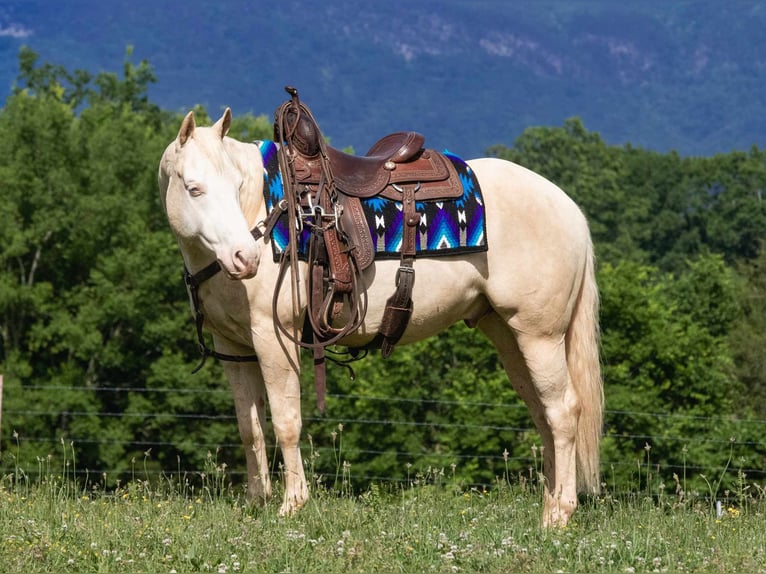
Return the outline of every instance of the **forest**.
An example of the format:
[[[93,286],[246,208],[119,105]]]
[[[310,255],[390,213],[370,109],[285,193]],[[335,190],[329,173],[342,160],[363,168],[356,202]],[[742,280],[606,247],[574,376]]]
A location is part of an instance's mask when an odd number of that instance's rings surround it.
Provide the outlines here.
[[[19,79],[0,112],[0,372],[4,377],[1,463],[5,474],[23,465],[30,473],[52,457],[71,456],[79,472],[111,484],[137,472],[196,472],[210,464],[227,464],[235,481],[245,465],[221,366],[212,361],[192,375],[199,358],[194,328],[181,275],[182,261],[164,216],[157,188],[157,167],[162,150],[176,135],[182,117],[150,102],[147,88],[157,80],[149,62],[132,63],[129,53],[120,72],[95,74],[42,62],[34,51],[24,48],[19,55]],[[766,358],[766,249],[766,151],[756,148],[708,157],[687,157],[626,146],[611,146],[573,117],[559,127],[528,127],[515,141],[490,147],[486,153],[522,164],[560,185],[587,213],[596,247],[601,305],[601,348],[607,412],[602,453],[604,482],[625,487],[645,486],[649,473],[672,485],[673,475],[710,482],[730,469],[757,481],[766,477]],[[524,476],[537,462],[539,441],[526,409],[513,392],[490,344],[478,333],[460,325],[429,341],[399,349],[385,362],[375,352],[353,366],[354,377],[343,367],[329,368],[327,414],[318,413],[312,389],[312,368],[304,369],[304,455],[316,473],[337,477],[348,462],[356,486],[438,470],[465,484],[491,485],[501,475]],[[243,141],[272,138],[271,117],[246,115],[235,118],[230,135]],[[206,109],[195,108],[199,124],[211,122]]]

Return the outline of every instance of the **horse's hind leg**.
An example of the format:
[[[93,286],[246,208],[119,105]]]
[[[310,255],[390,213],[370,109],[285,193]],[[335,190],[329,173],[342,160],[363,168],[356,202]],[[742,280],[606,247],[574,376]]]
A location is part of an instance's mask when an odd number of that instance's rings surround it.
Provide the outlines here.
[[[579,402],[567,369],[564,336],[550,338],[514,332],[500,316],[494,313],[485,317],[479,324],[498,350],[503,364],[514,388],[528,406],[534,422],[542,437],[545,484],[544,493],[543,526],[564,526],[575,510],[577,503],[576,454],[576,438],[579,413]]]
[[[247,469],[247,498],[251,501],[264,501],[271,497],[271,489],[264,432],[265,424],[265,389],[259,365],[255,363],[222,362],[234,399],[239,431],[245,452]]]

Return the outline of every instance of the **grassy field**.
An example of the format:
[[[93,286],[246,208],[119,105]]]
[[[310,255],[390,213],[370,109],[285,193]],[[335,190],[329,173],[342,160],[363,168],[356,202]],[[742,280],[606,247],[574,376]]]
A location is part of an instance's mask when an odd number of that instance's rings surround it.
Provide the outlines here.
[[[615,496],[606,492],[597,498],[584,500],[569,527],[545,531],[540,528],[540,486],[527,479],[500,479],[493,489],[465,489],[451,483],[441,471],[415,477],[400,486],[375,486],[359,495],[351,492],[348,475],[343,474],[334,488],[314,485],[312,501],[295,517],[279,518],[277,501],[260,508],[246,505],[240,487],[231,486],[224,468],[211,463],[210,472],[191,477],[171,475],[153,483],[138,476],[118,488],[106,489],[91,480],[86,487],[66,476],[71,470],[66,462],[59,474],[50,469],[50,460],[40,462],[34,479],[18,467],[0,482],[0,572],[218,572],[565,572],[766,572],[766,504],[763,490],[743,484],[717,511],[709,496],[686,499],[661,487],[654,493]]]

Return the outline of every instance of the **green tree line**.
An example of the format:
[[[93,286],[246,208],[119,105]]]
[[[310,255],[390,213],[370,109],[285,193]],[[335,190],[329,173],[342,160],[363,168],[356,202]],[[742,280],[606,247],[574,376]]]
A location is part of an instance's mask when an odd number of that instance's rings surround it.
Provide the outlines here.
[[[182,114],[160,109],[147,94],[156,79],[148,62],[133,63],[129,49],[121,72],[94,75],[40,62],[36,52],[23,48],[19,58],[19,79],[0,110],[0,368],[5,380],[2,428],[2,465],[12,470],[22,457],[30,466],[72,448],[77,467],[106,477],[109,483],[140,470],[184,471],[204,468],[212,460],[240,470],[244,461],[221,366],[211,361],[197,374],[190,373],[199,360],[186,292],[181,281],[181,258],[166,223],[157,190],[156,169],[162,150],[176,135]],[[587,212],[596,246],[601,297],[602,354],[607,410],[603,456],[605,482],[644,486],[648,474],[699,473],[727,465],[766,470],[766,445],[761,438],[766,416],[765,306],[766,224],[766,152],[755,148],[702,159],[607,144],[574,117],[561,127],[529,127],[509,146],[493,146],[487,153],[520,163],[558,183]],[[327,417],[317,414],[312,389],[312,368],[305,369],[306,456],[314,470],[333,478],[346,461],[356,485],[438,469],[466,483],[492,483],[498,476],[525,475],[536,462],[538,440],[526,410],[514,394],[489,343],[477,332],[459,325],[429,341],[398,349],[387,362],[374,353],[354,365],[354,379],[344,368],[330,367]],[[246,141],[271,137],[270,117],[237,116],[230,135]],[[197,108],[198,122],[208,122],[207,111]]]

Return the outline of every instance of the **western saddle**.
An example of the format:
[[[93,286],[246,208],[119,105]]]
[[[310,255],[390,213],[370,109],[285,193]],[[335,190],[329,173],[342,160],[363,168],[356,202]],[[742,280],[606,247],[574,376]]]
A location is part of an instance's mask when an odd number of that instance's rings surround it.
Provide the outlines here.
[[[285,87],[291,98],[278,108],[275,115],[274,139],[280,146],[279,161],[283,179],[290,232],[289,243],[282,262],[291,266],[293,301],[298,302],[297,243],[299,230],[306,226],[310,230],[307,314],[310,330],[305,329],[303,341],[294,341],[314,350],[319,408],[324,409],[324,349],[359,328],[365,318],[368,296],[359,275],[374,262],[375,250],[360,199],[379,196],[401,203],[404,220],[402,244],[394,294],[387,301],[380,329],[370,348],[380,346],[383,357],[388,357],[406,329],[413,307],[411,296],[414,283],[414,264],[420,215],[416,210],[416,202],[456,199],[463,195],[462,183],[452,163],[441,153],[424,148],[424,136],[414,131],[392,133],[382,138],[362,157],[345,153],[327,144],[310,110],[299,98],[296,88]],[[293,338],[279,323],[275,312],[275,321],[282,332]]]

